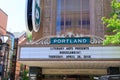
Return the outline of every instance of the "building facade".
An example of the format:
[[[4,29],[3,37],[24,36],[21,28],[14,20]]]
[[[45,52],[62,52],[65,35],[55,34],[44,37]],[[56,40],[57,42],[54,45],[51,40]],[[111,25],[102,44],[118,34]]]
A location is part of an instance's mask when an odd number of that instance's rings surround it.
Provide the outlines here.
[[[66,0],[44,0],[46,1],[41,1],[41,9],[42,7],[41,16],[41,22],[40,29],[37,33],[33,31],[33,40],[38,38],[38,39],[45,36],[55,35],[66,34],[67,32],[71,32],[75,34],[92,35],[101,36],[99,37],[104,37],[104,25],[102,23],[101,18],[104,16],[109,16],[109,14],[111,11],[110,2],[112,1],[102,0],[83,0],[78,1],[78,0],[73,1],[73,0],[67,2]],[[74,5],[73,3],[74,1]],[[74,6],[75,5],[77,6]],[[39,35],[41,36],[38,36]]]
[[[9,54],[6,54],[9,56],[5,59],[7,59],[7,64],[8,62],[7,67],[7,76],[4,76],[9,79],[10,79],[12,72],[13,65],[12,67],[13,64],[12,61],[14,53],[14,38],[15,38],[13,33],[12,35],[12,33],[7,31],[6,34],[7,38],[8,36],[7,44],[9,44],[9,49],[8,47],[9,51]]]
[[[20,80],[22,75],[22,73],[27,67],[27,66],[22,64],[17,60],[18,54],[18,46],[26,43],[27,41],[26,36],[26,32],[22,32],[24,33],[19,33],[19,37],[18,34],[15,34],[13,45],[13,50],[14,48],[12,58],[11,62],[12,60],[12,65],[10,79],[13,80]],[[17,36],[16,37],[16,35],[17,35]]]
[[[7,35],[6,31],[7,33],[6,27],[7,29],[7,22],[8,16],[1,8],[0,10],[0,80],[5,78],[5,75],[7,78],[8,75],[7,74],[9,70],[8,67],[9,66],[8,62],[9,50],[9,46],[7,42],[8,38],[6,35]]]
[[[109,74],[119,74],[120,61],[119,56],[120,58],[120,47],[116,46],[102,46],[102,41],[104,40],[104,36],[106,33],[106,29],[103,24],[101,20],[103,16],[109,17],[109,12],[110,14],[111,10],[110,4],[112,0],[36,0],[36,2],[35,2],[31,0],[27,0],[28,2],[26,9],[27,8],[26,22],[28,30],[32,32],[32,42],[28,44],[23,45],[19,47],[19,54],[18,58],[21,63],[28,65],[30,69],[29,73],[30,79],[37,80],[89,80],[95,76],[97,76]],[[111,68],[115,70],[117,69],[117,71],[112,71],[115,73],[111,73]],[[37,10],[36,13],[37,13],[35,18],[35,16],[34,11]],[[34,3],[32,6],[30,4]],[[33,6],[35,4],[37,7]]]
[[[0,10],[0,35],[6,35],[7,22],[8,16],[1,8]]]

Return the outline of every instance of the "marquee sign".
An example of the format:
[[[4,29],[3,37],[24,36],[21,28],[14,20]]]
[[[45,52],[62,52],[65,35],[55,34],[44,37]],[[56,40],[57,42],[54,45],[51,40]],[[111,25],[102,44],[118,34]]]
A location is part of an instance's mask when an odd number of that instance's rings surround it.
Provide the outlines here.
[[[73,36],[68,35],[64,34],[65,35],[56,36],[58,35],[52,36],[46,36],[32,43],[33,44],[39,44],[42,45],[40,44],[44,45],[55,44],[102,44],[103,43],[103,39],[99,37],[95,36],[87,35],[83,35],[82,37],[78,35],[73,37]]]
[[[36,32],[39,30],[40,26],[40,19],[41,11],[40,4],[40,0],[25,0],[27,1],[26,4],[26,17],[25,15],[26,19],[26,25],[28,30],[30,31],[34,30]]]
[[[50,44],[90,44],[90,37],[81,37],[77,38],[51,38],[50,40]]]
[[[67,59],[65,60],[72,59],[119,59],[120,55],[120,47],[21,47],[20,50],[20,59],[52,59],[50,60],[59,59]]]

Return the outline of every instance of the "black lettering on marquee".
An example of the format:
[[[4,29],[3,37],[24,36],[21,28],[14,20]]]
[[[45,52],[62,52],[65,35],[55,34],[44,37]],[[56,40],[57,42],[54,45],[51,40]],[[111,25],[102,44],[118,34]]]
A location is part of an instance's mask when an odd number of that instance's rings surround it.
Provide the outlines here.
[[[89,50],[89,47],[75,47],[75,50]]]
[[[67,54],[66,59],[75,59],[75,56],[73,55],[68,55]]]
[[[66,50],[73,50],[73,47],[67,47]]]
[[[78,59],[82,57],[80,56],[79,54],[77,57]]]
[[[50,50],[64,50],[64,47],[50,47]]]
[[[91,58],[91,55],[84,55],[84,58],[87,59]]]
[[[82,52],[78,51],[60,51],[60,54],[80,54]]]
[[[60,55],[59,55],[49,55],[49,58],[55,59],[59,59],[64,57]]]

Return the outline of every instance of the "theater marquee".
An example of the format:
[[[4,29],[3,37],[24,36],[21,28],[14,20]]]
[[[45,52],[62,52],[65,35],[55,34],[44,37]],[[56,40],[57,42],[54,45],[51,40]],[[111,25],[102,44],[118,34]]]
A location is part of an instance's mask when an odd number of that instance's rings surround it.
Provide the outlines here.
[[[50,44],[90,44],[90,37],[81,37],[77,38],[51,38],[50,40]]]
[[[69,60],[70,59],[119,59],[120,55],[120,47],[21,47],[20,49],[20,53],[19,58],[22,59],[34,59],[32,60],[37,59],[49,59],[53,60],[58,59],[62,60],[63,59]]]

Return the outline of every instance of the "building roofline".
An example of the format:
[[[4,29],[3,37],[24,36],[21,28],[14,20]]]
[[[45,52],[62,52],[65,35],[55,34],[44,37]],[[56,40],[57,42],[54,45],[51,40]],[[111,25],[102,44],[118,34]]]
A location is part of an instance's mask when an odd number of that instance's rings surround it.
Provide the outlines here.
[[[14,37],[15,37],[14,34],[8,31],[6,31],[6,34],[10,35]]]
[[[0,12],[1,11],[6,15],[8,16],[9,15],[0,8]]]
[[[20,38],[24,36],[26,36],[26,32],[22,32],[19,36],[18,38]]]

